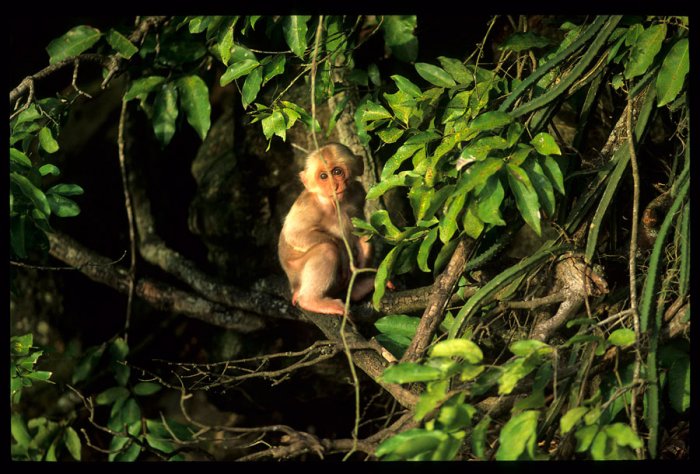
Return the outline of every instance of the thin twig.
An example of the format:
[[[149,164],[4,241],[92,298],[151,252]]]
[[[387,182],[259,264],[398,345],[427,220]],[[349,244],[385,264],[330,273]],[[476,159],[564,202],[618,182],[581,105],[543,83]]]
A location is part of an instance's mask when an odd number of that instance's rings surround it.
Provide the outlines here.
[[[136,240],[134,226],[134,221],[131,198],[127,182],[127,177],[125,159],[125,142],[124,133],[127,110],[127,101],[123,99],[120,114],[118,132],[118,153],[125,203],[126,214],[127,212],[131,256],[129,274],[129,284],[126,314],[124,328],[124,340],[128,341],[128,332],[130,324],[134,291],[136,264]]]
[[[633,376],[633,387],[631,392],[630,415],[630,425],[634,433],[638,434],[636,411],[636,402],[642,361],[641,356],[641,334],[639,316],[637,306],[636,277],[636,261],[640,190],[639,173],[634,145],[634,131],[632,127],[632,105],[631,98],[627,95],[626,122],[631,169],[633,178],[633,204],[631,221],[632,225],[630,240],[629,259],[629,270],[630,304],[632,313],[635,336],[635,360]],[[644,453],[642,448],[636,448],[637,458],[643,459]]]
[[[69,270],[80,271],[84,268],[90,266],[100,267],[101,266],[109,266],[114,265],[118,263],[123,260],[127,253],[126,249],[120,257],[113,261],[105,263],[87,263],[82,265],[74,266],[45,266],[33,265],[15,261],[10,260],[10,265],[19,267],[35,269],[39,270],[56,271]]]
[[[81,90],[77,85],[77,80],[79,68],[79,61],[76,59],[74,62],[74,66],[71,85],[76,92],[80,95],[84,95],[90,99],[92,99],[91,95]]]

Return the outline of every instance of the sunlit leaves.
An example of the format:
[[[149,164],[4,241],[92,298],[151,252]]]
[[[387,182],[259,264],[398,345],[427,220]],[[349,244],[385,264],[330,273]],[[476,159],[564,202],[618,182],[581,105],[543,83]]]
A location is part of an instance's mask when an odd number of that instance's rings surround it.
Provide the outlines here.
[[[509,164],[506,165],[508,182],[515,197],[517,207],[527,224],[539,235],[541,235],[540,213],[539,210],[540,205],[538,195],[529,178],[526,172],[520,167]]]
[[[426,382],[439,379],[442,374],[440,370],[436,368],[416,363],[403,363],[387,368],[382,375],[382,380],[386,383],[397,383],[399,384],[417,382]]]
[[[418,49],[418,41],[415,36],[414,31],[417,25],[417,17],[414,15],[388,15],[383,18],[382,28],[384,35],[384,41],[386,45],[397,59],[407,62],[412,62],[417,59]]]
[[[657,77],[656,85],[658,106],[663,106],[673,101],[677,96],[681,90],[687,74],[689,70],[689,43],[687,37],[675,43],[666,56]]]
[[[496,453],[496,460],[503,461],[526,459],[532,460],[536,458],[537,426],[537,420],[540,412],[533,410],[529,410],[521,413],[513,417],[505,424],[501,430],[499,438],[499,447]]]
[[[49,63],[53,64],[78,55],[82,53],[94,45],[101,38],[101,32],[97,29],[89,26],[81,25],[73,28],[63,35],[51,41],[46,48],[50,58]]]
[[[52,133],[49,127],[42,127],[39,133],[39,142],[41,147],[48,153],[55,153],[59,148],[58,142],[54,138]]]
[[[532,139],[530,143],[540,155],[560,155],[561,151],[559,147],[556,143],[553,137],[549,134],[545,132],[540,132]]]
[[[177,108],[178,93],[177,89],[171,81],[162,86],[156,95],[153,110],[153,117],[152,122],[156,138],[160,141],[163,146],[168,144],[171,140],[175,132],[176,124],[176,120],[178,116],[178,106]]]
[[[666,36],[667,27],[665,23],[653,25],[639,34],[635,41],[631,51],[629,60],[626,65],[624,72],[625,78],[629,80],[645,73],[660,50],[664,39]]]
[[[112,48],[120,54],[123,58],[130,59],[137,51],[138,53],[138,48],[127,38],[123,35],[114,29],[110,29],[106,35],[106,39]]]
[[[220,79],[220,85],[225,86],[237,78],[247,75],[261,64],[256,59],[243,59],[243,60],[234,62],[230,64]]]
[[[516,32],[511,35],[497,47],[501,50],[511,50],[517,52],[535,48],[542,48],[550,45],[551,44],[550,40],[545,37],[536,34],[532,32]]]
[[[134,80],[125,94],[122,100],[128,101],[137,98],[144,100],[147,95],[156,87],[166,81],[164,76],[147,76]]]
[[[455,80],[443,69],[437,66],[427,63],[415,63],[415,68],[419,75],[428,82],[439,87],[452,87],[456,85]]]
[[[477,364],[481,362],[483,358],[483,354],[480,348],[472,341],[465,339],[448,339],[450,340],[440,341],[434,345],[429,352],[430,357],[459,357],[472,364]]]
[[[465,66],[461,61],[449,57],[439,56],[438,59],[443,69],[458,83],[462,85],[470,85],[474,80],[473,75]]]
[[[286,16],[283,22],[283,30],[285,41],[295,55],[303,59],[307,45],[307,41],[306,37],[308,29],[307,24],[311,16],[294,15]]]
[[[176,80],[176,85],[179,92],[181,106],[185,111],[188,123],[193,127],[203,141],[210,127],[210,120],[211,108],[209,100],[209,92],[206,83],[198,76],[186,76]]]

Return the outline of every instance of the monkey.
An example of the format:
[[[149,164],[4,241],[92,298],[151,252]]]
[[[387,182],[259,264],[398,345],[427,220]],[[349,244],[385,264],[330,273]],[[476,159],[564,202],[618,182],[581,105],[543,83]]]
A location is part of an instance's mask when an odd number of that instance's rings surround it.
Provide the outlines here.
[[[370,262],[372,247],[368,237],[359,237],[352,234],[353,226],[351,221],[352,217],[361,217],[365,196],[364,188],[357,179],[363,172],[364,166],[361,158],[353,154],[350,149],[340,143],[329,143],[306,157],[305,165],[299,176],[305,188],[297,198],[285,218],[278,242],[279,261],[288,278],[292,293],[292,303],[311,312],[336,315],[344,315],[344,304],[338,296],[345,295],[350,277],[350,262],[343,236],[347,241],[352,252],[355,268],[364,268]],[[350,299],[357,302],[374,289],[374,278],[363,276],[356,278]]]

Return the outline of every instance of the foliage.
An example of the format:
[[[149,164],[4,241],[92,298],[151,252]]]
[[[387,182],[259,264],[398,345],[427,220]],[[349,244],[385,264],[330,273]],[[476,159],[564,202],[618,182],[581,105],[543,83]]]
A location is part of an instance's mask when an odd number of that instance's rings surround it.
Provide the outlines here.
[[[682,414],[689,409],[690,358],[687,345],[662,342],[663,316],[672,298],[684,301],[689,295],[689,163],[687,82],[689,67],[687,18],[600,16],[579,24],[560,18],[546,36],[520,27],[498,44],[499,59],[493,64],[481,60],[486,44],[466,59],[443,56],[418,61],[417,16],[296,16],[198,16],[169,18],[137,43],[124,31],[80,25],[48,43],[49,64],[58,65],[93,53],[117,59],[129,78],[122,102],[137,104],[151,124],[155,140],[163,149],[188,127],[203,141],[211,130],[213,88],[236,88],[249,123],[258,124],[269,148],[273,140],[285,141],[294,125],[329,137],[341,115],[351,113],[361,144],[375,151],[382,171],[366,197],[381,204],[366,220],[354,219],[356,232],[382,242],[385,250],[377,267],[373,305],[379,311],[388,280],[403,276],[407,281],[441,273],[461,239],[476,241],[473,261],[525,224],[538,238],[536,250],[516,263],[495,266],[494,274],[463,302],[449,307],[423,361],[403,361],[384,370],[383,384],[420,384],[421,392],[412,417],[421,426],[391,435],[377,446],[375,457],[386,460],[449,460],[463,458],[509,460],[550,459],[553,448],[543,439],[573,440],[578,457],[599,460],[636,459],[642,450],[657,458],[662,389],[672,409]],[[557,340],[545,342],[500,325],[506,336],[486,334],[487,320],[515,295],[533,297],[530,285],[545,285],[535,278],[567,251],[580,248],[586,266],[611,264],[604,256],[622,247],[614,236],[624,233],[610,215],[627,205],[624,177],[631,159],[627,138],[632,132],[636,149],[647,147],[654,120],[671,122],[684,151],[674,151],[663,185],[672,200],[649,254],[640,256],[647,270],[636,274],[643,291],[639,300],[639,322],[650,343],[647,361],[604,375],[588,399],[583,397],[590,367],[611,354],[629,354],[641,343],[631,323],[623,327],[595,322],[594,317],[621,312],[628,303],[629,289],[590,299],[586,315],[577,313]],[[80,185],[55,182],[61,171],[51,158],[60,150],[58,138],[70,108],[80,94],[77,90],[63,98],[34,98],[10,120],[10,258],[27,261],[48,251],[49,216],[72,217],[81,211],[72,197],[84,193]],[[158,383],[134,380],[127,359],[130,349],[123,338],[118,337],[86,351],[72,373],[72,384],[85,383],[101,369],[114,377],[93,396],[110,437],[108,461],[134,461],[147,451],[169,461],[185,459],[177,448],[193,438],[189,427],[143,414],[141,400],[162,390]],[[81,443],[69,417],[58,422],[41,417],[26,421],[16,413],[11,420],[13,458],[55,460],[62,449],[80,461]],[[588,129],[606,107],[621,109],[638,100],[641,104],[632,130],[615,129],[622,142],[602,166],[589,166],[581,160]],[[52,375],[33,368],[42,351],[31,351],[32,335],[11,338],[11,399],[18,404],[22,388]],[[419,329],[419,316],[389,313],[376,321],[377,340],[396,357],[402,357]],[[402,65],[401,73],[383,77],[377,63],[362,64],[355,52],[373,35],[382,35],[384,52]],[[640,371],[645,382],[643,424],[649,442],[630,420],[629,405],[637,385]],[[505,418],[484,410],[481,404],[487,396],[505,397],[519,395]],[[571,140],[560,137],[561,111],[573,113],[577,120]],[[392,193],[405,200],[410,211],[401,224],[388,204]],[[327,123],[319,121],[314,107],[334,101]],[[474,264],[462,277],[456,292],[477,279]],[[309,103],[290,93],[295,87],[311,89]],[[559,378],[560,363],[570,372]],[[676,254],[664,252],[669,242]]]

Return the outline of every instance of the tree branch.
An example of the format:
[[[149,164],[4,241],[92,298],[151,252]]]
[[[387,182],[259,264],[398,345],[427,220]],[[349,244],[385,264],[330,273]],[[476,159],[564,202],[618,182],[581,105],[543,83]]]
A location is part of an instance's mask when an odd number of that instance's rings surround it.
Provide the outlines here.
[[[458,244],[446,268],[433,285],[433,292],[429,300],[414,337],[400,361],[416,361],[422,358],[437,329],[444,318],[446,308],[460,276],[464,273],[467,263],[467,257],[471,250],[474,241],[462,238]]]
[[[233,329],[246,333],[261,329],[265,322],[257,316],[246,312],[239,308],[228,308],[212,302],[193,294],[149,278],[141,278],[135,282],[135,294],[160,310],[173,312],[195,318],[217,326]],[[129,271],[119,266],[113,265],[110,260],[93,252],[66,235],[59,233],[49,233],[48,237],[50,244],[50,253],[53,257],[77,268],[92,280],[106,285],[126,294],[129,289]]]

